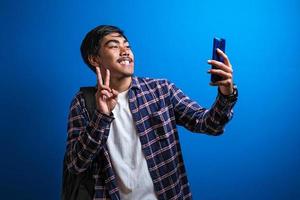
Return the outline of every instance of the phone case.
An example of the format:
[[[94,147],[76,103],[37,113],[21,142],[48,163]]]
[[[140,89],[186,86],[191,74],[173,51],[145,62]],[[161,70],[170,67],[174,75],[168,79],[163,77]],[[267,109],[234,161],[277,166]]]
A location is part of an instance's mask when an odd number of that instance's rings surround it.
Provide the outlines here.
[[[214,38],[213,43],[213,52],[212,59],[215,60],[222,62],[224,62],[224,61],[223,57],[219,56],[219,54],[217,52],[217,48],[218,48],[224,52],[225,54],[225,39],[221,38]],[[212,74],[211,77],[211,82],[216,82],[222,80],[222,77],[217,75]],[[212,69],[216,69],[217,67],[212,65]]]

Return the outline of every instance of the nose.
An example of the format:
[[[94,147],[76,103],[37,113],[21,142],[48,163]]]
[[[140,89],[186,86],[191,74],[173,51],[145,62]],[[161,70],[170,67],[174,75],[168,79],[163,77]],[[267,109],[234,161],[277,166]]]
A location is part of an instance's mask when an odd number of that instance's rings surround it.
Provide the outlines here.
[[[121,46],[120,49],[120,55],[123,56],[128,56],[129,55],[129,51],[127,47],[123,46]]]

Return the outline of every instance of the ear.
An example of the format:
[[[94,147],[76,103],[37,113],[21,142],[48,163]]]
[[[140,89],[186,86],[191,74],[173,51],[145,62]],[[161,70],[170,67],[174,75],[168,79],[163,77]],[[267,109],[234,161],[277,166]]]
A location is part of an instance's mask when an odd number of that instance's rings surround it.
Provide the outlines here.
[[[95,67],[100,67],[100,60],[98,56],[93,55],[89,55],[88,58],[89,63],[94,67],[97,68]]]

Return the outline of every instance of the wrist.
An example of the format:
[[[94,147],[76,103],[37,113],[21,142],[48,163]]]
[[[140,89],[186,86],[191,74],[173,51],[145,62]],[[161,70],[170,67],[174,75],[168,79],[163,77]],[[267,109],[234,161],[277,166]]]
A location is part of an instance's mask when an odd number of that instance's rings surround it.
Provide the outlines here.
[[[221,85],[218,89],[219,94],[226,98],[236,98],[238,94],[237,86],[234,83],[231,87],[226,89],[222,91],[221,87]]]
[[[218,89],[219,93],[220,93],[225,96],[229,96],[230,95],[234,92],[234,87],[232,83],[230,86],[225,86],[227,87],[223,86],[219,86]]]

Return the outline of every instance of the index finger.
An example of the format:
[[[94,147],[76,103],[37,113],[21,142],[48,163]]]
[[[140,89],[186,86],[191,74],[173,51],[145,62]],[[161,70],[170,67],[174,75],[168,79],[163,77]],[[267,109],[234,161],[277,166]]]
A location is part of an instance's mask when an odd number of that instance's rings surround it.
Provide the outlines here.
[[[231,65],[227,55],[221,50],[218,48],[217,50],[219,54],[223,57],[224,61],[224,64],[230,67],[231,67]]]
[[[107,68],[106,70],[106,74],[105,83],[106,86],[109,86],[110,80],[110,72]]]
[[[101,75],[100,68],[98,67],[96,67],[97,81],[100,88],[103,84],[103,80]]]

